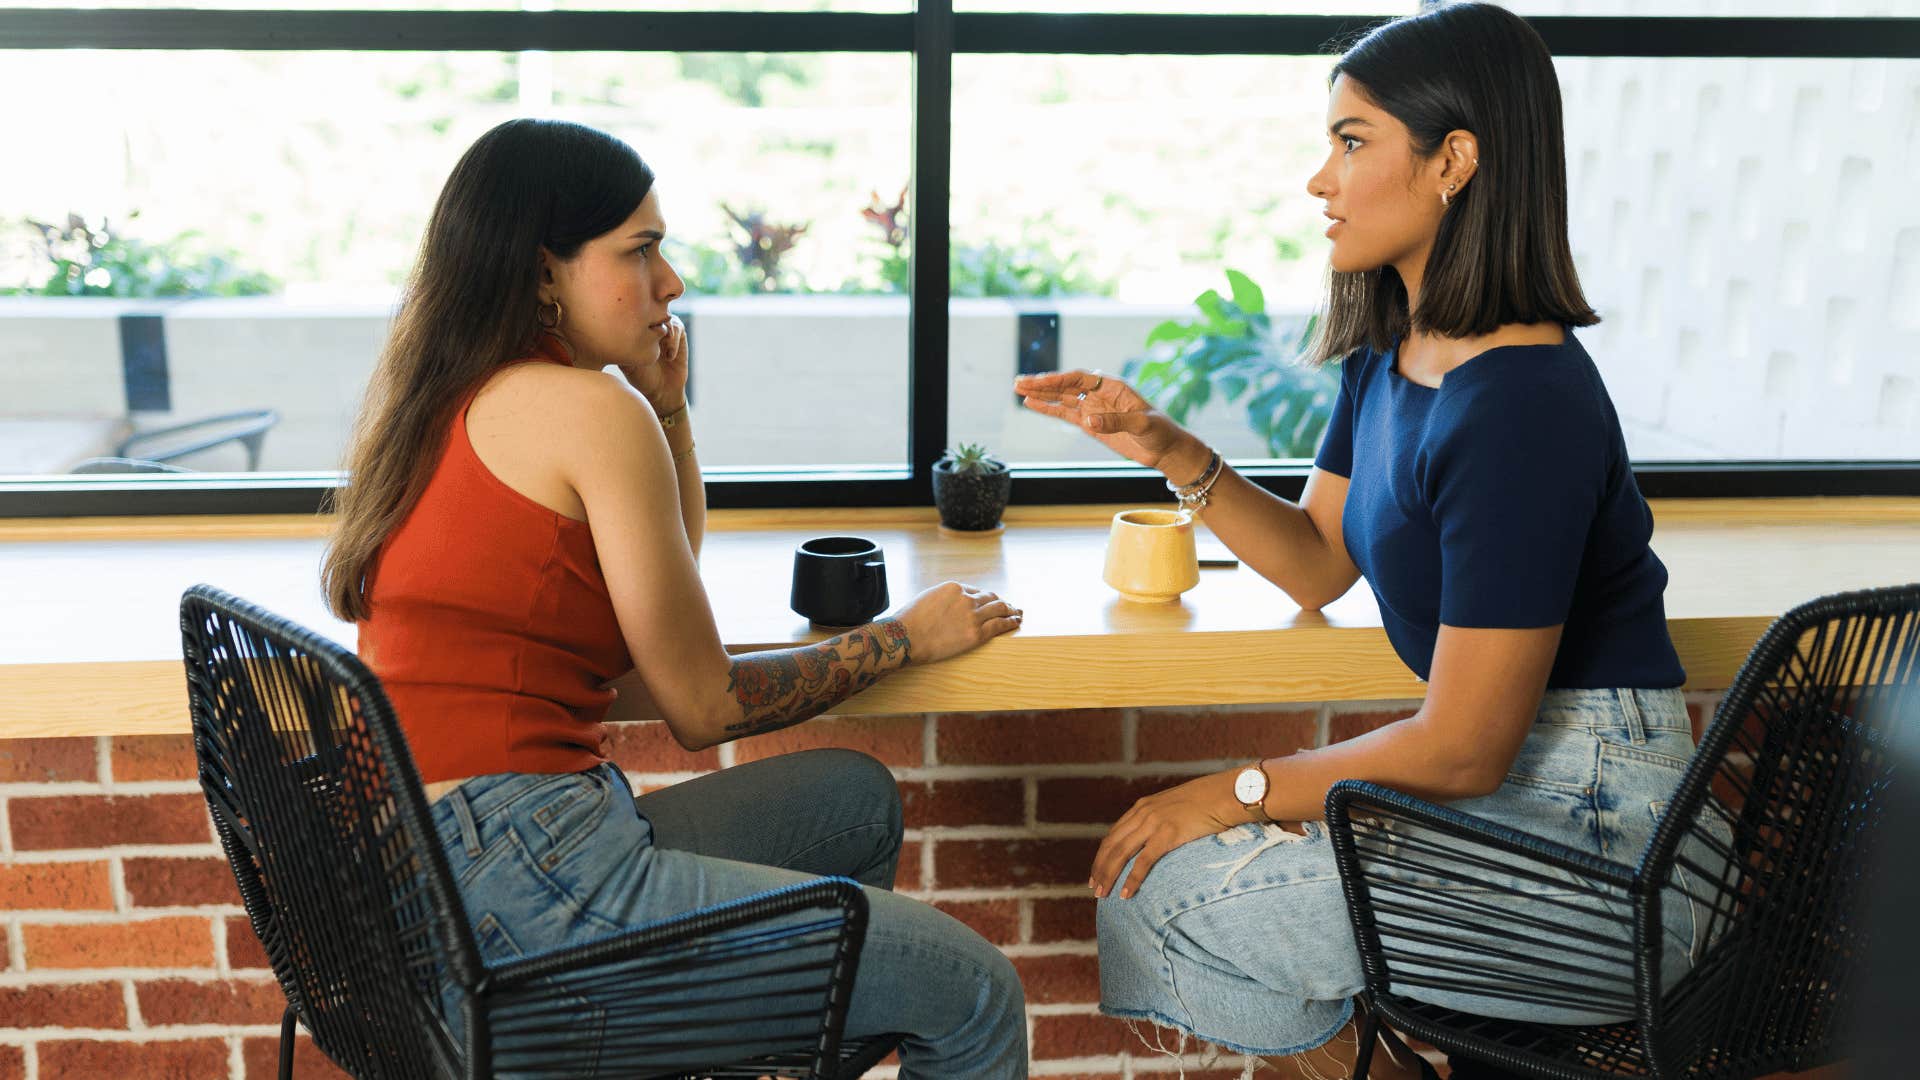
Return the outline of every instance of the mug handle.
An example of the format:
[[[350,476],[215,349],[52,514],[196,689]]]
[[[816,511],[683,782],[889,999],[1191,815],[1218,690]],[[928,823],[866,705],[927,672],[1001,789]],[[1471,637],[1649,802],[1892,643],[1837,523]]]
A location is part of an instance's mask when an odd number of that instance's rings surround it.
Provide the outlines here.
[[[868,607],[873,609],[871,618],[885,611],[887,586],[885,575],[885,564],[883,559],[863,562],[863,568],[881,570],[875,577],[869,591]]]

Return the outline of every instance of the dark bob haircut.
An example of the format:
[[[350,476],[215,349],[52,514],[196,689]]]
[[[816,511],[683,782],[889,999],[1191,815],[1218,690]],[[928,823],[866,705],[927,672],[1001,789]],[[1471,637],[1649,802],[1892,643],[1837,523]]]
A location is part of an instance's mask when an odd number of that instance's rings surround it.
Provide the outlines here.
[[[1525,20],[1494,4],[1461,2],[1383,24],[1346,51],[1334,66],[1329,85],[1344,73],[1364,96],[1408,127],[1415,157],[1429,160],[1452,130],[1471,131],[1479,141],[1479,162],[1474,178],[1443,213],[1422,281],[1418,311],[1409,311],[1407,290],[1392,266],[1359,272],[1331,272],[1326,309],[1307,357],[1316,364],[1339,358],[1364,345],[1383,351],[1412,330],[1452,337],[1484,335],[1504,324],[1546,322],[1585,327],[1600,321],[1583,296],[1567,237],[1567,189],[1561,99],[1556,74],[1544,42]]]

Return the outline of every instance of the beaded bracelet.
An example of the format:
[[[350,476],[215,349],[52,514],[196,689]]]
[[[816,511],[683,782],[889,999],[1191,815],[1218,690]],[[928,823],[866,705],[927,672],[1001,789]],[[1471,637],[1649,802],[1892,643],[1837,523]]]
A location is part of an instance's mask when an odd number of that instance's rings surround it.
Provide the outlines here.
[[[1167,481],[1166,487],[1178,498],[1181,508],[1194,514],[1208,506],[1208,497],[1212,488],[1224,471],[1226,465],[1218,452],[1213,452],[1206,470],[1194,483],[1183,486]]]

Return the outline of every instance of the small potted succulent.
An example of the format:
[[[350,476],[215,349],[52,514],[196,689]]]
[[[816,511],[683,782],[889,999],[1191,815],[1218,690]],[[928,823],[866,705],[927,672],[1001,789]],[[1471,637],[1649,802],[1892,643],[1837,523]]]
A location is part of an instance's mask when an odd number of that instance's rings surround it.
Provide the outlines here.
[[[1010,495],[1011,475],[1006,464],[990,456],[981,444],[962,443],[957,450],[950,449],[933,467],[933,491],[942,526],[955,531],[982,532],[998,528]]]

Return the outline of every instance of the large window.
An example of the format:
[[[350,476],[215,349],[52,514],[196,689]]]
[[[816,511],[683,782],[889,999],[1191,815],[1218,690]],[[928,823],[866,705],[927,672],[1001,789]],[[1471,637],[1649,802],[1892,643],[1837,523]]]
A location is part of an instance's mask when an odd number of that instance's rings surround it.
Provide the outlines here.
[[[1084,368],[1127,374],[1230,458],[1240,461],[1310,458],[1323,423],[1288,424],[1294,413],[1324,418],[1338,382],[1334,371],[1310,372],[1286,362],[1321,291],[1328,248],[1320,206],[1303,188],[1323,154],[1328,57],[1061,56],[959,56],[955,64],[952,188],[953,285],[949,412],[954,439],[986,440],[1019,466],[1111,465],[1111,453],[1073,428],[1018,407],[1007,386],[1017,356],[1027,369]],[[1231,301],[1230,271],[1259,290],[1265,323],[1241,318],[1232,332],[1211,333],[1193,300],[1210,290]],[[1247,345],[1265,351],[1274,380],[1243,381],[1246,364],[1209,364]],[[1194,327],[1190,335],[1146,345],[1156,328],[1170,322]],[[1028,268],[1023,276],[993,274],[1010,261]],[[1022,293],[1006,300],[979,297],[996,291]]]
[[[933,459],[949,442],[982,441],[1017,466],[1021,502],[1147,498],[1159,485],[1068,428],[1019,410],[1008,383],[1018,371],[1080,366],[1127,373],[1270,487],[1296,491],[1331,398],[1331,376],[1289,363],[1322,288],[1326,248],[1304,183],[1322,154],[1327,48],[1415,0],[1176,4],[1147,0],[958,0],[656,0],[423,0],[411,10],[336,17],[357,2],[225,0],[182,13],[156,0],[77,5],[40,2],[0,14],[0,94],[41,105],[0,114],[0,137],[27,166],[1,171],[0,515],[310,509],[338,477],[340,450],[433,196],[459,152],[493,123],[517,114],[575,118],[627,138],[656,168],[687,296],[703,452],[715,505],[922,504]],[[1583,334],[1617,401],[1644,487],[1656,495],[1903,492],[1920,482],[1920,209],[1920,23],[1884,0],[1702,0],[1648,17],[1634,0],[1512,0],[1556,50],[1566,105],[1572,236],[1583,280],[1606,321]]]
[[[68,474],[124,482],[110,458],[155,459],[192,473],[143,473],[150,483],[188,483],[204,472],[329,473],[336,468],[434,194],[462,151],[489,126],[524,113],[576,119],[622,136],[654,166],[673,238],[667,250],[690,285],[681,313],[698,329],[700,366],[691,392],[702,401],[702,461],[719,472],[851,465],[903,474],[907,468],[907,299],[900,257],[864,216],[875,190],[899,191],[909,175],[910,62],[904,54],[628,53],[0,52],[0,93],[25,101],[37,87],[73,81],[58,110],[11,112],[0,124],[8,145],[40,147],[45,168],[9,170],[0,181],[0,220],[7,222],[0,287],[38,295],[0,300],[0,368],[9,390],[0,409],[0,475]],[[792,248],[741,255],[754,231],[791,238]],[[84,69],[114,71],[114,80],[71,79]],[[169,451],[212,441],[214,445],[175,458]],[[120,80],[149,89],[128,97]]]

